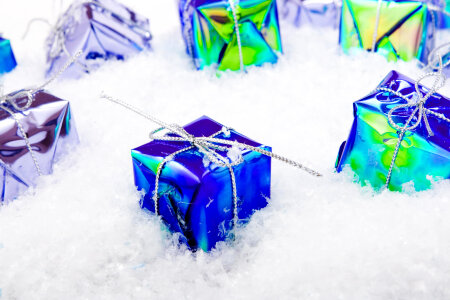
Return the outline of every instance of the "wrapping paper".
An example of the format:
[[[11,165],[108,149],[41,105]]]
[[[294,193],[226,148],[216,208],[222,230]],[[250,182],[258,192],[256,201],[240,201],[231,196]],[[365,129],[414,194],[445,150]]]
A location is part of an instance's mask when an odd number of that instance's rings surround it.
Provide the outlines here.
[[[228,0],[180,0],[179,5],[183,37],[187,47],[188,54],[192,56],[196,68],[201,69],[211,65],[215,66],[220,70],[240,70],[239,50],[234,18]],[[268,62],[273,63],[277,62],[278,56],[282,51],[282,47],[280,33],[276,0],[242,0],[235,3],[236,11],[239,27],[240,39],[242,44],[243,62],[245,66],[254,65],[258,66]]]
[[[354,103],[354,121],[347,141],[342,144],[339,153],[336,166],[337,171],[340,172],[347,167],[351,168],[355,173],[359,182],[363,185],[370,184],[376,189],[383,187],[386,181],[386,177],[394,154],[394,150],[398,142],[399,134],[388,121],[387,114],[395,106],[405,104],[405,100],[389,92],[377,91]],[[423,190],[429,188],[433,180],[444,178],[450,178],[450,123],[430,114],[426,114],[434,136],[429,136],[423,119],[418,127],[405,133],[395,162],[389,187],[390,190],[400,191],[405,183],[413,185],[416,190]],[[393,89],[405,96],[413,98],[415,92],[414,81],[405,76],[392,70],[379,86]],[[425,107],[436,113],[443,114],[446,118],[450,118],[450,98],[435,93],[425,102]],[[404,124],[415,108],[411,107],[397,110],[392,115],[395,123]],[[428,90],[420,85],[420,90],[424,95]],[[413,122],[418,119],[416,114]]]
[[[49,67],[46,75],[51,75],[59,71],[76,52],[81,50],[82,54],[76,63],[69,67],[63,76],[76,78],[97,68],[105,61],[112,59],[123,60],[145,49],[150,49],[151,35],[149,29],[149,21],[135,12],[113,0],[94,0],[90,2],[82,1],[75,1],[58,21],[56,28],[47,39],[48,49],[47,61]]]
[[[379,24],[377,32],[375,51],[383,55],[393,61],[400,59],[405,61],[409,61],[415,58],[425,63],[430,50],[434,47],[434,27],[431,15],[427,8],[427,4],[417,1],[383,1],[381,7]],[[348,53],[357,48],[368,50],[372,49],[373,38],[375,29],[378,3],[376,0],[343,0],[339,40],[344,52]]]
[[[30,152],[19,128],[18,121],[25,131],[37,162],[43,175],[52,173],[53,164],[61,155],[65,155],[70,148],[78,143],[78,137],[68,101],[60,99],[44,91],[39,91],[34,94],[34,100],[29,108],[23,112],[15,111],[11,105],[6,106],[15,113],[17,123],[5,109],[0,109],[0,163],[2,171],[0,176],[2,184],[0,188],[1,202],[12,200],[28,187],[34,186],[39,175]],[[22,107],[27,102],[27,98],[21,98],[16,102]],[[13,92],[10,96],[18,94]]]
[[[233,224],[233,199],[231,179],[229,169],[225,167],[220,167],[207,161],[204,155],[196,148],[178,154],[165,164],[159,180],[158,196],[159,194],[158,210],[160,215],[171,231],[180,233],[181,241],[186,243],[192,249],[200,248],[205,251],[212,249],[218,241],[223,241],[228,237]],[[233,167],[236,180],[238,203],[238,217],[241,222],[247,221],[255,210],[259,210],[267,205],[267,200],[270,196],[271,158],[256,152],[245,150],[242,153],[244,162]],[[132,159],[136,186],[142,192],[141,207],[155,212],[154,202],[152,198],[158,166],[164,158],[191,145],[186,142],[171,142],[155,140],[132,150]],[[187,132],[197,137],[202,136],[209,136],[219,131],[224,131],[216,137],[240,142],[266,150],[271,152],[271,148],[253,141],[233,130],[224,129],[222,125],[205,116],[183,127]],[[216,151],[226,156],[227,154],[220,151]]]
[[[15,68],[17,64],[12,50],[11,45],[9,40],[5,39],[0,36],[0,74],[8,72],[14,69]]]

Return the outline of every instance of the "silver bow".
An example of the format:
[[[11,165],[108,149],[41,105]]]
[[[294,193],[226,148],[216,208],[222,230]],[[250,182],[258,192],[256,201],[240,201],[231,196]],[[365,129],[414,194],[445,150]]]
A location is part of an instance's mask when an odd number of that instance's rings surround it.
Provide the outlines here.
[[[19,120],[15,114],[15,112],[23,112],[30,108],[34,99],[34,95],[40,91],[41,91],[58,77],[81,55],[81,51],[79,51],[58,72],[43,84],[36,88],[23,90],[16,93],[12,95],[8,95],[0,96],[0,110],[3,110],[9,114],[15,121],[24,140],[28,150],[32,158],[37,172],[39,176],[42,175],[41,169],[38,163],[30,142],[24,129],[22,125]],[[22,106],[18,103],[19,99],[27,99],[27,102]],[[0,164],[6,165],[0,158]]]
[[[439,57],[439,63],[438,72],[433,72],[427,73],[420,77],[415,83],[415,92],[412,96],[412,98],[408,98],[399,92],[389,88],[381,87],[377,88],[378,91],[389,92],[401,98],[407,102],[406,104],[402,104],[394,107],[388,112],[388,121],[391,126],[400,132],[398,141],[396,145],[389,169],[386,179],[385,188],[388,188],[391,178],[392,172],[405,132],[413,130],[419,126],[423,119],[429,136],[434,136],[433,132],[429,125],[427,113],[447,122],[450,124],[450,119],[441,114],[428,109],[424,106],[427,100],[438,90],[445,84],[446,78],[442,72],[443,66],[441,57]],[[398,125],[392,118],[392,114],[396,111],[405,108],[414,108],[403,126]],[[434,77],[435,79],[432,86],[424,96],[420,90],[419,85],[421,81],[429,77]],[[414,124],[410,125],[411,121],[417,115],[417,120]]]

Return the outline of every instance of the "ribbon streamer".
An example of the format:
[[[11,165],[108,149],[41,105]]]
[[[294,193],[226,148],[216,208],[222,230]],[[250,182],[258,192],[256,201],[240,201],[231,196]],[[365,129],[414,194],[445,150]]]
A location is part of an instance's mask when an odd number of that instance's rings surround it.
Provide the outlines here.
[[[33,150],[32,149],[31,144],[23,127],[18,118],[16,117],[15,112],[23,112],[30,108],[31,105],[34,100],[34,95],[38,92],[42,90],[52,82],[64,72],[70,65],[76,61],[81,54],[81,51],[78,51],[75,56],[73,56],[69,62],[54,75],[42,85],[36,88],[19,91],[19,92],[11,96],[9,95],[5,95],[0,97],[0,109],[5,111],[13,118],[17,125],[28,150],[31,156],[37,172],[40,177],[42,174],[41,169],[39,165]],[[24,98],[28,99],[24,106],[20,106],[17,101]],[[0,158],[0,164],[7,165],[1,160]]]
[[[388,113],[388,121],[391,126],[400,132],[398,142],[397,142],[386,179],[385,188],[388,188],[391,178],[392,172],[405,132],[413,130],[419,126],[423,119],[429,136],[433,136],[434,134],[429,124],[427,114],[432,115],[450,124],[450,119],[441,114],[428,109],[424,106],[427,100],[445,84],[446,78],[442,72],[443,68],[442,59],[439,55],[439,63],[438,72],[432,72],[422,75],[415,83],[415,92],[412,96],[412,99],[406,97],[399,92],[389,88],[381,87],[377,88],[378,91],[387,92],[391,93],[401,98],[407,102],[407,104],[402,104],[392,108]],[[411,114],[403,126],[396,124],[391,116],[395,111],[405,108],[414,108]],[[434,77],[435,79],[432,86],[424,96],[420,90],[419,85],[421,81],[429,77]],[[411,121],[418,112],[417,121],[412,125],[410,125]]]
[[[219,166],[228,168],[230,173],[233,196],[233,206],[234,218],[233,216],[234,227],[237,223],[237,203],[238,201],[235,177],[232,167],[244,162],[241,152],[236,159],[232,160],[219,154],[214,150],[225,151],[231,149],[226,145],[257,152],[266,156],[276,159],[307,172],[316,177],[321,177],[322,174],[299,163],[287,158],[263,149],[235,141],[225,140],[227,139],[216,138],[217,135],[227,130],[226,127],[219,131],[208,137],[196,137],[190,134],[181,126],[174,124],[168,124],[156,118],[125,102],[102,93],[100,97],[122,106],[161,126],[162,127],[150,133],[150,138],[154,140],[177,142],[188,142],[192,145],[177,151],[165,157],[162,162],[158,165],[157,171],[155,175],[155,186],[152,199],[154,200],[155,212],[158,216],[158,195],[159,181],[161,173],[165,164],[177,155],[181,153],[195,148],[202,153],[213,163]],[[178,136],[156,136],[155,134],[163,130],[166,130]]]

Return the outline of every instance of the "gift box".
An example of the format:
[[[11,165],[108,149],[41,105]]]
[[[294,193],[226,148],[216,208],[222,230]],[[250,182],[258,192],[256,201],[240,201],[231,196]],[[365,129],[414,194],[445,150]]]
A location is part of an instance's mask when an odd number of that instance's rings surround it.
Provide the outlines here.
[[[14,69],[15,68],[17,64],[12,50],[11,45],[9,40],[5,39],[0,36],[0,74],[8,72]]]
[[[436,12],[437,26],[438,28],[442,29],[446,29],[450,28],[450,0],[436,0],[438,1],[433,1],[433,5],[434,4],[441,10]]]
[[[375,51],[383,55],[393,62],[398,59],[409,61],[415,58],[425,62],[430,51],[434,46],[434,37],[433,22],[431,14],[427,7],[427,4],[419,1],[391,1],[383,0],[378,11],[378,1],[374,0],[343,0],[340,29],[340,34],[339,41],[345,53],[349,53],[354,49],[359,49],[372,50],[373,46]],[[376,30],[375,43],[374,42],[374,34]],[[379,16],[379,22],[377,22],[377,16]]]
[[[243,161],[231,167],[225,167],[211,162],[205,152],[186,141],[174,141],[154,140],[146,144],[132,150],[132,155],[135,183],[138,189],[142,191],[141,207],[155,213],[155,203],[157,208],[157,212],[171,231],[179,233],[182,241],[186,243],[192,250],[199,249],[208,251],[214,247],[218,241],[223,241],[229,236],[237,220],[245,223],[255,211],[267,206],[267,200],[270,196],[271,158],[260,153],[254,151],[231,148],[220,148],[214,149],[216,153],[232,159],[240,152]],[[195,137],[214,137],[231,141],[236,141],[268,151],[272,151],[270,147],[255,142],[233,130],[229,129],[207,117],[204,116],[184,127],[187,133]],[[157,201],[153,197],[159,167],[162,171],[158,177]]]
[[[290,22],[299,27],[306,25],[321,27],[327,27],[338,28],[339,20],[341,5],[341,1],[331,0],[284,0],[281,11],[281,15]]]
[[[358,180],[362,185],[371,184],[375,189],[379,189],[386,185],[391,165],[397,146],[398,151],[393,165],[388,188],[395,191],[401,191],[406,183],[413,186],[415,190],[423,190],[429,188],[432,181],[442,178],[450,178],[450,99],[435,92],[424,104],[426,116],[419,120],[418,106],[418,94],[411,79],[392,70],[375,91],[353,104],[354,112],[354,121],[347,141],[341,145],[335,168],[340,172],[347,167],[354,171]],[[398,126],[408,125],[407,121],[413,115],[409,125],[419,124],[416,128],[411,128],[403,133],[390,122],[388,115],[391,110],[392,122]],[[429,90],[419,84],[419,90],[422,95],[426,94]],[[406,100],[390,91],[383,90],[383,88],[390,89],[410,100]],[[428,122],[430,131],[426,128]]]
[[[94,0],[90,1],[75,1],[59,19],[54,29],[47,40],[48,49],[47,60],[49,67],[46,75],[52,75],[60,70],[71,58],[77,52],[81,50],[82,54],[76,63],[71,66],[63,75],[67,77],[78,77],[99,67],[104,61],[113,59],[118,60],[123,60],[145,49],[150,49],[151,35],[149,31],[149,21],[135,12],[113,0]]]
[[[71,114],[69,102],[58,98],[43,90],[34,93],[32,103],[28,105],[28,97],[21,91],[7,95],[8,101],[3,100],[0,106],[0,165],[3,170],[0,176],[2,184],[0,188],[0,203],[12,200],[28,187],[35,185],[38,176],[52,173],[52,167],[55,161],[72,146],[78,143],[78,137],[74,122]]]
[[[179,4],[182,32],[187,48],[187,52],[192,58],[197,69],[202,69],[207,66],[213,65],[220,70],[241,70],[241,61],[243,66],[255,65],[259,66],[265,63],[276,63],[279,55],[282,51],[282,47],[280,33],[276,0],[180,0]],[[234,9],[236,15],[236,20],[230,5],[235,2]],[[239,24],[237,32],[235,26],[235,21]],[[240,54],[242,52],[242,62]]]

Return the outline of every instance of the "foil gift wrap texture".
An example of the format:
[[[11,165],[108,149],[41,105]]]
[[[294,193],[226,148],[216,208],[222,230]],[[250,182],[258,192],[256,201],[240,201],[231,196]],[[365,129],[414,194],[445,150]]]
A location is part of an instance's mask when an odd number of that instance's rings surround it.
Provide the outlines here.
[[[347,167],[354,171],[357,179],[363,186],[369,184],[376,189],[379,189],[385,185],[388,172],[400,134],[388,121],[388,112],[394,107],[406,103],[406,101],[390,92],[376,91],[353,104],[354,112],[354,121],[347,141],[342,144],[337,159],[336,168],[339,173]],[[409,189],[412,184],[416,191],[428,189],[434,180],[450,178],[450,130],[449,123],[431,114],[427,114],[428,121],[434,135],[429,136],[423,119],[418,127],[410,131],[406,131],[399,150],[392,173],[389,189],[395,191],[401,191],[406,183]],[[379,86],[389,88],[400,93],[406,97],[414,99],[415,94],[414,82],[407,77],[392,70]],[[450,119],[450,99],[435,92],[425,103],[425,107]],[[402,126],[412,114],[414,106],[393,111],[392,118],[395,123]],[[421,93],[425,94],[429,90],[419,85]],[[417,113],[412,121],[417,121]]]
[[[243,62],[245,66],[255,65],[259,66],[265,63],[277,63],[278,56],[282,51],[280,32],[276,0],[180,0],[179,5],[183,37],[186,43],[187,53],[192,57],[197,70],[212,65],[221,71],[226,70],[240,70],[240,64],[239,49],[237,32],[235,28],[235,21],[229,1],[234,1],[239,29],[239,36],[242,48]]]
[[[0,36],[0,74],[8,72],[12,70],[16,67],[17,64],[12,50],[11,45],[9,40],[5,39]]]
[[[114,0],[93,0],[91,1],[75,1],[59,19],[47,40],[47,50],[48,76],[58,72],[78,51],[82,51],[82,55],[78,58],[77,62],[71,65],[62,76],[76,78],[97,68],[106,60],[123,60],[146,49],[150,49],[151,35],[149,29],[149,20]]]
[[[375,47],[375,51],[385,56],[388,60],[393,61],[401,60],[408,61],[415,59],[425,62],[430,51],[434,46],[434,26],[431,14],[427,7],[427,3],[416,1],[387,1],[383,0],[381,4],[378,27],[376,28],[378,1],[374,0],[343,0],[341,18],[339,41],[345,53],[349,53],[355,49],[360,49],[371,50],[373,42],[375,29],[377,33]]]
[[[437,11],[436,13],[436,17],[437,27],[441,29],[449,29],[450,27],[450,0],[438,0],[436,1],[432,1],[432,3],[436,5],[442,11]]]
[[[68,101],[56,97],[42,90],[34,93],[34,100],[29,108],[24,111],[17,111],[9,104],[5,104],[15,115],[17,121],[5,110],[0,108],[0,161],[1,171],[0,202],[4,203],[12,200],[28,187],[34,186],[39,175],[32,156],[27,146],[18,124],[18,121],[24,129],[36,160],[43,175],[52,173],[52,168],[54,164],[62,155],[66,155],[70,148],[78,143],[78,137]],[[20,98],[16,103],[22,107],[27,100],[26,98]],[[12,93],[11,96],[17,93]]]
[[[315,27],[327,27],[338,28],[341,5],[341,1],[335,0],[283,0],[282,8],[280,10],[280,15],[296,26],[299,27],[307,25]]]
[[[223,241],[227,239],[233,226],[233,213],[234,205],[230,170],[226,167],[221,167],[207,161],[204,154],[196,148],[176,155],[164,165],[159,181],[158,196],[158,213],[171,231],[180,233],[180,240],[188,245],[192,250],[201,249],[207,252],[214,247],[218,241]],[[246,222],[254,212],[266,206],[270,193],[271,167],[271,158],[256,152],[246,150],[242,152],[244,162],[232,167],[235,175],[238,200],[237,211],[239,222]],[[154,200],[152,198],[155,185],[155,176],[158,166],[164,158],[191,145],[187,142],[173,142],[155,140],[132,150],[132,155],[135,183],[138,189],[142,191],[141,207],[150,211],[155,212]],[[183,127],[186,131],[196,137],[212,135],[225,128],[208,117],[204,116]],[[215,137],[239,142],[271,151],[270,147],[259,144],[231,129],[227,129]],[[221,150],[217,152],[227,156]]]

